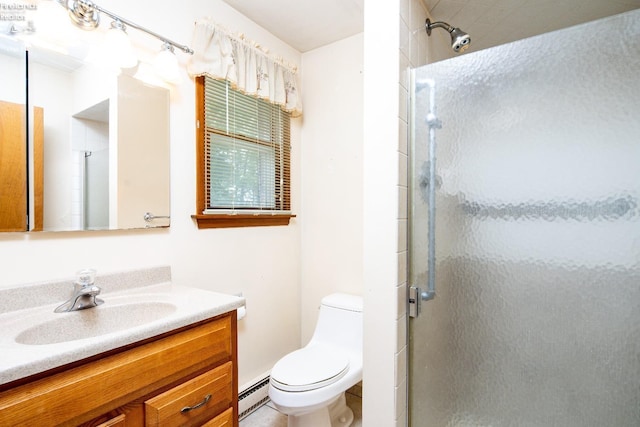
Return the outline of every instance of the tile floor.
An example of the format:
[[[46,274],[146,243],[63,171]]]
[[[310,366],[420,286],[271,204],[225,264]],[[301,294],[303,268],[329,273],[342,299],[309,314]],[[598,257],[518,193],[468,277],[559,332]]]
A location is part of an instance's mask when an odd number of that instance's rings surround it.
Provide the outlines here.
[[[264,405],[244,419],[240,421],[240,427],[287,427],[287,417],[277,411],[269,401]],[[347,392],[346,395],[347,405],[354,411],[354,421],[350,427],[362,427],[362,409],[361,397]]]

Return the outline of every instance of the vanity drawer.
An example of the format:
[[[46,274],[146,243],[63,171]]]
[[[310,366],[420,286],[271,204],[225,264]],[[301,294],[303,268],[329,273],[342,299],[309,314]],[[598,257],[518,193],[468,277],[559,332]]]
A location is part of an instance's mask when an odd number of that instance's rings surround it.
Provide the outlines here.
[[[145,426],[199,426],[227,410],[232,408],[233,398],[232,394],[233,386],[233,366],[230,361],[222,365],[171,389],[145,402]],[[224,422],[220,424],[211,424],[225,426]]]
[[[206,423],[201,426],[204,427],[229,427],[233,426],[233,417],[234,415],[233,408],[229,408],[223,413]]]
[[[123,413],[107,421],[103,422],[96,426],[97,427],[126,427],[126,417]]]

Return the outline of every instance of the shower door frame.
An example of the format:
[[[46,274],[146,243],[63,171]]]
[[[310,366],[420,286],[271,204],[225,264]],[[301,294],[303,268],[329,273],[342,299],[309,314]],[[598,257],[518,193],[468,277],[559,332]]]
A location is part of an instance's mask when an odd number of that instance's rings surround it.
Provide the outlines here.
[[[586,205],[578,203],[567,207],[557,203],[552,203],[545,205],[540,205],[534,202],[528,203],[521,205],[513,203],[502,206],[488,204],[475,206],[473,200],[469,202],[462,200],[462,209],[468,208],[471,212],[475,208],[479,209],[479,215],[498,215],[520,221],[529,219],[533,216],[536,220],[546,220],[550,217],[555,218],[562,218],[567,215],[569,216],[568,221],[582,221],[594,215],[596,216],[596,220],[611,221],[611,212],[615,212],[618,208],[626,203],[628,207],[613,220],[629,220],[623,218],[632,215],[638,215],[637,200],[633,195],[636,190],[632,188],[631,192],[632,196],[619,198],[611,200],[597,200]],[[411,318],[409,321],[409,349],[408,354],[410,369],[412,364],[411,358],[412,354],[411,347],[416,345],[416,340],[420,338],[413,336],[413,324],[424,320],[420,317],[414,318],[419,315],[420,309],[420,301],[428,298],[421,298],[429,295],[429,300],[433,297],[423,291],[425,283],[427,292],[433,291],[434,286],[431,277],[435,278],[436,274],[435,268],[429,268],[428,273],[429,279],[425,280],[416,280],[415,275],[410,271],[413,269],[411,254],[409,260],[409,279],[408,283],[409,291],[409,314]],[[416,127],[419,123],[423,128],[428,127],[429,133],[430,147],[435,148],[435,138],[431,136],[440,125],[439,119],[435,115],[435,107],[426,113],[417,116],[415,108],[411,108],[411,123]],[[409,161],[411,171],[409,176],[410,182],[409,199],[410,203],[409,224],[410,237],[417,227],[411,222],[412,214],[411,207],[415,197],[414,191],[412,191],[412,185],[415,185],[418,179],[416,175],[418,169],[411,159],[413,155],[413,145],[415,141],[414,127],[410,127],[410,133],[411,137]],[[432,194],[435,189],[441,185],[435,173],[435,158],[430,156],[428,177],[426,186]],[[429,241],[428,264],[435,267],[435,233],[432,231],[427,238]],[[408,381],[409,385],[409,419],[410,421],[413,413],[411,408],[415,402],[416,397],[412,396],[412,389],[411,382],[421,382],[413,377],[410,372]],[[410,93],[411,105],[413,107],[415,103],[414,91],[417,90],[414,75],[415,71],[412,71],[410,80],[412,81]],[[536,211],[535,215],[520,212],[518,208],[523,208],[532,209]],[[435,209],[435,199],[429,194],[429,210]],[[513,52],[517,49],[514,43],[509,46],[501,48],[509,52]],[[640,12],[634,11],[624,15],[633,15],[636,21],[640,20]],[[597,23],[589,23],[584,25],[605,25],[614,26],[612,23],[601,22]],[[437,302],[438,297],[434,300],[425,304],[424,309]],[[554,294],[550,292],[543,297],[550,300],[554,298]],[[539,37],[554,37],[558,38],[562,36],[560,33],[553,35],[544,35]],[[507,419],[498,420],[498,424],[511,422]],[[433,97],[435,84],[429,86]],[[616,19],[623,19],[618,17],[611,17],[601,21]],[[435,218],[429,217],[429,223],[435,223]],[[450,68],[449,73],[456,74],[454,70]],[[586,272],[593,272],[594,270],[589,267]],[[635,413],[626,415],[633,417]],[[471,425],[469,424],[464,424],[464,419],[461,425]],[[635,270],[628,273],[633,275]],[[419,84],[425,79],[420,79]],[[631,221],[637,221],[637,219],[631,219]],[[629,292],[635,292],[634,288]],[[432,230],[431,224],[428,229]],[[517,43],[527,42],[526,40]],[[594,50],[602,49],[597,47]],[[589,30],[584,27],[584,31]],[[410,243],[410,253],[412,248]],[[563,272],[562,268],[558,271]],[[446,145],[446,142],[440,142]],[[622,263],[629,260],[623,260]],[[637,58],[633,56],[637,62]]]

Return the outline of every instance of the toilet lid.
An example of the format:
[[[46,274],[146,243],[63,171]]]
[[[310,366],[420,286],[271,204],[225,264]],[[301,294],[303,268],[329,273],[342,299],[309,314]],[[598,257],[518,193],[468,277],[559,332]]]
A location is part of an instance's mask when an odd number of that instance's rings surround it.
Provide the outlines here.
[[[348,372],[349,360],[346,355],[333,349],[318,347],[309,347],[292,352],[281,359],[276,363],[271,372],[271,382],[274,387],[284,391],[305,391],[312,390],[332,384],[341,378]]]

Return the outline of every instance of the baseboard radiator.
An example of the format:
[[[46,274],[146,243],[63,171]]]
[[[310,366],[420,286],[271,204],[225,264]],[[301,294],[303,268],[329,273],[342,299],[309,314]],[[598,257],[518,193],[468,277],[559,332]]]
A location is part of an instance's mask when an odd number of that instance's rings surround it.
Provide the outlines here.
[[[266,376],[260,377],[246,385],[243,388],[239,393],[238,405],[239,419],[241,420],[269,401],[268,390],[270,376],[267,373]]]

